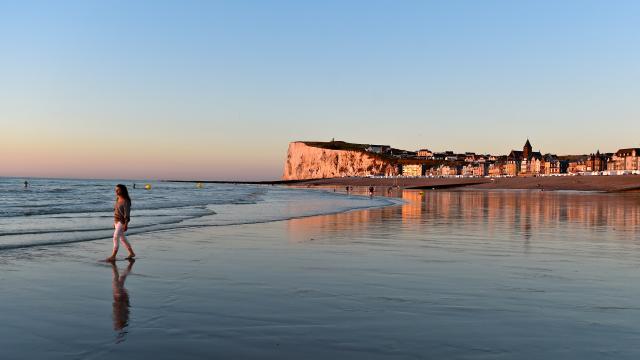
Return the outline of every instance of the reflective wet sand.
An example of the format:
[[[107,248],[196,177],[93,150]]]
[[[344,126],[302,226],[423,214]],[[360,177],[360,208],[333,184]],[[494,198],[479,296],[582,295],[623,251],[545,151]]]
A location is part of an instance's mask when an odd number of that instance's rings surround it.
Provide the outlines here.
[[[640,197],[636,194],[611,194],[527,191],[393,191],[406,201],[405,205],[269,223],[167,231],[130,237],[141,257],[131,268],[125,260],[113,265],[97,262],[109,248],[109,240],[63,246],[38,248],[0,253],[0,286],[2,290],[0,340],[3,358],[152,358],[156,359],[229,358],[488,359],[636,359],[640,355],[636,345],[640,335],[640,244],[637,233],[640,222]]]

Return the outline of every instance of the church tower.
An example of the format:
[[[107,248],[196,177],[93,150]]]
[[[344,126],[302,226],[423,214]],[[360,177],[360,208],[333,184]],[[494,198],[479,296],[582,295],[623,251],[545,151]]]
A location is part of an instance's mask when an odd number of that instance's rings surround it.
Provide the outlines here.
[[[524,159],[528,159],[531,155],[532,151],[532,147],[529,140],[528,138],[523,148],[523,157]]]

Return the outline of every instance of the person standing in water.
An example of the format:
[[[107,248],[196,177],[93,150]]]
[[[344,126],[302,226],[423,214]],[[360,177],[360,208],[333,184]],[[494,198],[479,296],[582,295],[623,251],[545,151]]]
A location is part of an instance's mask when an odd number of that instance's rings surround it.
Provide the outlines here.
[[[24,186],[26,189],[29,185],[28,181],[26,179],[24,182]]]
[[[130,220],[130,216],[131,200],[129,196],[128,191],[125,185],[119,184],[115,187],[116,201],[114,208],[114,221],[113,248],[112,255],[105,260],[110,261],[114,261],[119,248],[119,243],[121,240],[128,252],[127,259],[134,259],[135,254],[130,244],[126,238],[125,233],[127,231]]]

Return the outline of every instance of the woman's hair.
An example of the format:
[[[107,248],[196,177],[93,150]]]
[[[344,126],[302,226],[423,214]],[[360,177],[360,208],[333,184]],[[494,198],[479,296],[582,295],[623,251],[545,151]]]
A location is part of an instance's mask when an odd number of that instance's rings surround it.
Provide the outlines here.
[[[116,194],[124,199],[129,203],[131,203],[131,200],[129,196],[128,191],[126,186],[122,184],[117,184],[116,187]]]

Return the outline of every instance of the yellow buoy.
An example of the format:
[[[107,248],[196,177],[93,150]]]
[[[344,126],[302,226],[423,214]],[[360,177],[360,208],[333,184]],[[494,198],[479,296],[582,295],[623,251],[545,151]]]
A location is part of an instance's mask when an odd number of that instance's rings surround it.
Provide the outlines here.
[[[152,187],[151,184],[145,184],[144,188],[147,190],[151,190]]]

